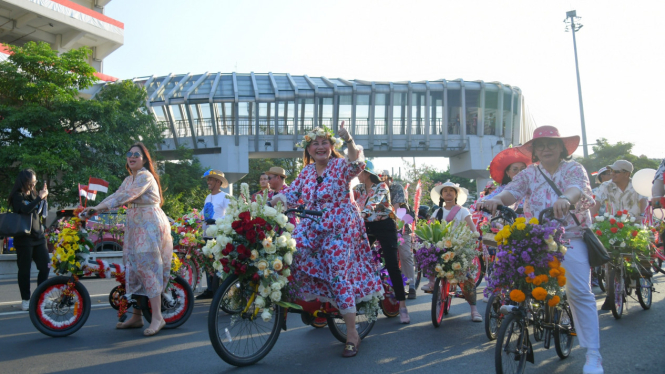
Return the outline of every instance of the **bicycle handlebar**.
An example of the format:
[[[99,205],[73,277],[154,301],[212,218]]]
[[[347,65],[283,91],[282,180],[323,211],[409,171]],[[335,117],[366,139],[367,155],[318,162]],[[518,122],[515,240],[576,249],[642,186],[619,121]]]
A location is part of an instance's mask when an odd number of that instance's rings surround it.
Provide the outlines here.
[[[323,214],[323,212],[319,211],[305,210],[305,209],[301,207],[299,208],[293,209],[289,209],[284,212],[284,214],[293,213],[295,213],[300,216],[305,215],[317,216],[321,217]]]

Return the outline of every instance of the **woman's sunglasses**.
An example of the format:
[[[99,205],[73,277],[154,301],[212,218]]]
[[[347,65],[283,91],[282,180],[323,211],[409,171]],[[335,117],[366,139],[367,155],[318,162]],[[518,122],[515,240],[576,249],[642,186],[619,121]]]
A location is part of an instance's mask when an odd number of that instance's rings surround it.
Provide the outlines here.
[[[133,157],[137,158],[141,158],[142,157],[141,153],[137,152],[127,152],[126,157],[129,158]]]

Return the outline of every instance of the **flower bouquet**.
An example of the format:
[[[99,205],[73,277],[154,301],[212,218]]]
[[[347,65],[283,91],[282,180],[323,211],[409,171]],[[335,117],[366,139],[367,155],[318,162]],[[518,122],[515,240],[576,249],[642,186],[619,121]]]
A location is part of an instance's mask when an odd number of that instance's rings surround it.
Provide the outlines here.
[[[88,234],[81,224],[81,220],[76,216],[69,219],[57,235],[57,241],[51,258],[51,262],[50,266],[57,275],[62,275],[70,273],[76,276],[83,274],[83,269],[86,265],[93,243],[88,240]]]
[[[212,255],[205,255],[202,250],[204,242],[202,228],[202,216],[196,208],[191,212],[175,220],[171,227],[171,232],[175,251],[183,254],[185,259],[193,261],[196,268],[200,271],[204,269],[210,274],[215,273],[212,265],[213,259]]]
[[[566,272],[561,264],[567,249],[564,245],[563,235],[564,231],[559,222],[554,220],[540,225],[537,219],[533,218],[527,222],[525,218],[521,217],[516,219],[512,225],[506,225],[496,234],[495,239],[499,245],[492,274],[488,282],[488,289],[510,289],[509,297],[513,301],[519,303],[524,301],[528,295],[539,301],[548,300],[548,305],[554,308],[560,301],[563,287],[566,283]]]
[[[651,244],[654,233],[641,223],[642,222],[625,211],[617,211],[614,215],[607,213],[595,216],[592,228],[599,239],[614,259],[620,258],[621,253],[634,253],[643,257],[644,261],[640,261],[640,265],[632,266],[632,257],[625,257],[626,269],[628,273],[634,273],[636,277],[638,273],[637,268],[644,268],[644,274],[651,274],[649,270],[651,266],[648,259],[651,254]]]
[[[432,277],[447,278],[450,283],[454,285],[474,278],[478,268],[473,262],[473,258],[477,255],[478,233],[472,232],[464,222],[452,222],[445,224],[435,221],[430,223],[422,222],[417,226],[415,233],[421,241],[416,244],[416,258],[425,277]]]
[[[281,203],[275,208],[266,206],[266,197],[258,194],[255,202],[248,203],[245,199],[229,197],[230,201],[225,217],[208,227],[206,234],[214,238],[208,241],[203,248],[203,253],[207,256],[212,255],[214,259],[213,267],[217,270],[220,278],[224,279],[233,274],[237,276],[244,292],[232,292],[232,305],[246,305],[252,302],[252,293],[259,292],[253,300],[256,311],[263,310],[260,317],[265,321],[272,319],[271,306],[275,304],[285,307],[301,308],[289,302],[294,286],[290,268],[296,248],[296,241],[290,236],[295,226],[289,222],[286,215],[279,213]],[[241,186],[241,195],[250,197],[248,185],[244,182]]]

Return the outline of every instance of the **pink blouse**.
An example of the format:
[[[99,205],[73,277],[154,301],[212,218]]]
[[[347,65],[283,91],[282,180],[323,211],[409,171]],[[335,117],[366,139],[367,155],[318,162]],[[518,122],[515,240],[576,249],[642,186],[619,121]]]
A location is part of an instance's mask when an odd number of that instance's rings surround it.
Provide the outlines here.
[[[567,223],[565,227],[566,231],[566,238],[583,236],[581,228],[586,228],[591,226],[592,220],[589,209],[595,203],[593,198],[589,180],[586,172],[582,165],[575,161],[562,161],[555,173],[551,174],[541,166],[540,168],[547,177],[563,192],[572,187],[579,189],[583,195],[575,205],[574,213],[580,222],[582,227],[578,227],[569,213],[565,218]],[[534,217],[538,218],[541,211],[553,206],[559,195],[554,191],[537,168],[538,164],[532,164],[515,176],[512,182],[507,185],[504,190],[510,192],[518,202],[524,198],[524,212],[527,219]]]

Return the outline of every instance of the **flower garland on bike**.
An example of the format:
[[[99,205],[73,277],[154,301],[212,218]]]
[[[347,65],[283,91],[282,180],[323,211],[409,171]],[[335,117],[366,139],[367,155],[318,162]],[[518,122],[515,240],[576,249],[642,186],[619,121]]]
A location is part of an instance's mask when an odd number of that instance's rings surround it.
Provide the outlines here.
[[[51,266],[55,274],[62,275],[70,273],[76,276],[81,275],[86,264],[93,244],[88,239],[88,234],[81,224],[81,220],[76,216],[65,222],[57,237],[54,252],[51,259]],[[83,210],[80,208],[74,212],[77,213]]]
[[[256,195],[256,201],[248,203],[245,199],[228,196],[230,200],[225,217],[207,228],[206,234],[214,239],[208,241],[202,250],[205,256],[214,255],[213,267],[219,272],[222,279],[226,279],[231,274],[238,276],[239,282],[244,285],[252,285],[241,289],[250,291],[249,296],[239,292],[233,292],[233,307],[244,306],[253,291],[258,290],[259,295],[254,298],[255,314],[262,310],[261,317],[266,322],[272,318],[271,305],[276,304],[287,307],[293,307],[288,296],[293,279],[290,268],[296,248],[296,242],[291,236],[294,227],[284,214],[279,213],[277,209],[267,206],[264,195]],[[242,196],[250,197],[248,184],[244,183],[240,185]],[[239,313],[232,317],[239,318]]]
[[[356,326],[356,312],[364,311],[367,318],[375,318],[379,299],[384,292],[377,266],[373,262],[364,223],[350,189],[350,181],[364,170],[365,164],[362,158],[362,148],[356,145],[342,122],[339,131],[339,136],[344,142],[334,136],[328,128],[317,128],[308,133],[298,146],[304,148],[303,156],[304,166],[300,174],[291,184],[285,193],[275,196],[271,202],[285,201],[288,208],[295,208],[304,204],[305,209],[324,212],[320,222],[308,219],[301,220],[293,235],[297,242],[298,251],[294,260],[297,265],[294,274],[300,285],[305,300],[317,299],[334,304],[343,316],[347,329],[347,338],[343,357],[354,357],[357,353],[360,339]],[[336,150],[346,142],[348,155],[344,157]]]

